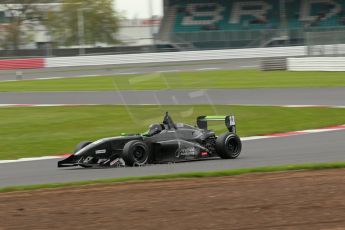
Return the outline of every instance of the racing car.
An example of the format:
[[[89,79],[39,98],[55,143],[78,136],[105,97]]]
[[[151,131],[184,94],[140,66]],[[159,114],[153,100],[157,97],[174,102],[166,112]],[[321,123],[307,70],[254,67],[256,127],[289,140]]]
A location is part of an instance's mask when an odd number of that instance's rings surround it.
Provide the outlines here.
[[[242,144],[240,139],[236,132],[235,116],[199,116],[196,122],[196,126],[180,123],[175,123],[167,112],[165,115],[162,123],[154,124],[150,125],[149,130],[143,134],[124,135],[115,137],[104,138],[93,142],[89,141],[83,141],[76,146],[74,154],[65,159],[58,162],[58,167],[66,167],[79,166],[87,168],[94,167],[98,167],[143,166],[148,164],[171,163],[186,161],[200,160],[214,158],[232,159],[236,158],[240,155],[242,148]],[[214,131],[208,129],[208,123],[211,121],[223,121],[228,131],[217,137]]]

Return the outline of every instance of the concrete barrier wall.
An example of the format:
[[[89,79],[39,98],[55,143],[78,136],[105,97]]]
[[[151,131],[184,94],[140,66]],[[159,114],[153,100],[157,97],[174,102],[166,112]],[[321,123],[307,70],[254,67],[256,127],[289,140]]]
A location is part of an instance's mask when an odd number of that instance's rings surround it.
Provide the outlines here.
[[[163,63],[195,61],[222,60],[245,58],[263,58],[286,57],[293,57],[304,56],[306,50],[304,46],[286,47],[264,48],[238,49],[217,50],[201,51],[170,52],[158,53],[125,54],[113,55],[88,56],[66,57],[39,58],[27,59],[22,59],[0,60],[0,70],[9,69],[48,68],[69,67],[86,66],[109,65],[132,64]]]
[[[306,57],[304,58],[288,58],[287,65],[287,69],[290,71],[345,71],[345,57]]]
[[[305,47],[299,46],[297,47],[287,47],[265,48],[239,49],[218,50],[202,51],[171,52],[163,53],[130,54],[118,55],[89,56],[77,57],[46,58],[46,68],[57,67],[87,66],[104,65],[129,64],[163,63],[173,62],[196,61],[218,60],[227,59],[250,58],[282,57],[288,57],[305,56]]]

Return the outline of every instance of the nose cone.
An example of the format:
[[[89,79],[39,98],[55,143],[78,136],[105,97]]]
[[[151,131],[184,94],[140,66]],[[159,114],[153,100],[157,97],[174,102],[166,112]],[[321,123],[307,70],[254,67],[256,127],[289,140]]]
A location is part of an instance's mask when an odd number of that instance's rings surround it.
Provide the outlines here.
[[[77,163],[80,158],[80,157],[73,155],[70,156],[65,159],[58,162],[58,166],[59,168],[64,167],[70,167],[77,166]]]

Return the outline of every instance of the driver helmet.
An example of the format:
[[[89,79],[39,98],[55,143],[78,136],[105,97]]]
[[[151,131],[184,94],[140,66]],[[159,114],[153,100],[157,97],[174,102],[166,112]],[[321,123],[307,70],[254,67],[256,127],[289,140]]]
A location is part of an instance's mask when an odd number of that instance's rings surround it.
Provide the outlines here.
[[[148,135],[151,136],[152,136],[159,133],[163,130],[161,125],[159,124],[152,124],[149,128]]]

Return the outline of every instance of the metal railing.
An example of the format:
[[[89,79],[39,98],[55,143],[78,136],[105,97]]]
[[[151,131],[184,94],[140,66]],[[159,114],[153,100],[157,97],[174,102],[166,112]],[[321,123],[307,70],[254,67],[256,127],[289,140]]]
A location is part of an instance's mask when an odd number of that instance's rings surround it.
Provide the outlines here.
[[[307,52],[309,56],[345,56],[345,30],[335,30],[333,31],[320,31],[306,32],[305,40],[307,48]]]
[[[326,27],[328,28],[290,29],[275,29],[253,30],[227,31],[209,31],[174,33],[170,34],[171,43],[156,44],[155,46],[147,46],[127,47],[123,46],[103,48],[89,48],[85,50],[86,55],[117,54],[145,53],[156,52],[182,51],[193,50],[221,49],[238,48],[276,47],[289,46],[306,45],[309,55],[313,56],[332,55],[345,55],[345,47],[339,44],[345,44],[345,27]],[[48,57],[53,56],[57,57],[66,56],[78,56],[79,52],[77,48],[71,49],[49,49],[41,47],[41,49],[11,50],[0,50],[0,59],[20,57]]]
[[[201,49],[214,48],[240,48],[263,47],[288,46],[295,45],[304,45],[306,33],[315,32],[323,32],[328,33],[334,31],[345,30],[345,25],[340,27],[314,28],[310,27],[307,29],[302,28],[290,29],[267,29],[249,30],[227,31],[222,30],[212,31],[186,32],[179,32],[171,33],[170,37],[172,42],[179,42],[182,40],[188,43],[193,43],[197,47]]]

